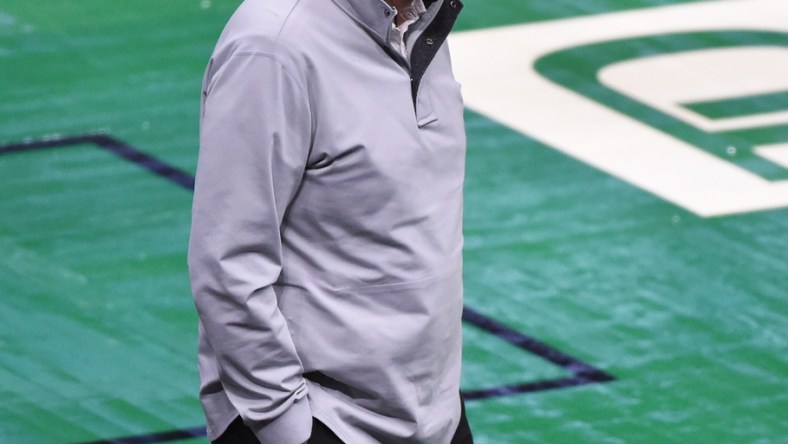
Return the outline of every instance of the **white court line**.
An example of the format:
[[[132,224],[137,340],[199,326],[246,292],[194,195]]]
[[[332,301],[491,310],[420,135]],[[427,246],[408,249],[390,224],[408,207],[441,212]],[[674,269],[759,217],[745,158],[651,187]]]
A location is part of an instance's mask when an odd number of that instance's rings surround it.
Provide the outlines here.
[[[786,168],[788,168],[788,143],[783,143],[781,144],[766,145],[756,146],[754,149],[755,153],[769,160]]]
[[[770,181],[705,152],[698,148],[552,82],[535,71],[534,64],[541,57],[561,50],[601,42],[674,33],[714,31],[759,31],[788,32],[788,0],[723,0],[662,7],[457,33],[450,40],[456,77],[462,83],[465,102],[469,108],[580,160],[637,186],[701,216],[717,216],[768,209],[788,207],[788,181]],[[787,59],[774,60],[782,68]]]
[[[708,132],[716,132],[788,124],[788,107],[783,111],[725,118],[711,119],[686,108],[683,104],[705,102],[779,92],[788,91],[788,47],[776,47],[747,46],[689,51],[676,54],[651,56],[614,63],[600,70],[598,76],[601,83],[650,106]]]

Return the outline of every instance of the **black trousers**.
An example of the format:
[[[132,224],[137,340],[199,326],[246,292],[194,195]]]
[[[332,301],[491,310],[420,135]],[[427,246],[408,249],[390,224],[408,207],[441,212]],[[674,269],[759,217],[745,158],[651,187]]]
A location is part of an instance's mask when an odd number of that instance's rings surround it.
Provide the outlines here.
[[[216,440],[211,442],[214,444],[260,444],[256,437],[250,428],[243,423],[240,417],[237,417],[230,425],[226,431]],[[313,418],[312,434],[307,444],[342,444],[342,441],[326,426],[321,422]]]
[[[228,428],[213,444],[260,444],[253,432],[242,421],[239,416],[232,422]],[[314,418],[312,432],[308,444],[344,444],[326,425]],[[462,406],[460,422],[450,444],[473,444],[473,440],[469,424],[466,416],[464,403],[463,401]]]

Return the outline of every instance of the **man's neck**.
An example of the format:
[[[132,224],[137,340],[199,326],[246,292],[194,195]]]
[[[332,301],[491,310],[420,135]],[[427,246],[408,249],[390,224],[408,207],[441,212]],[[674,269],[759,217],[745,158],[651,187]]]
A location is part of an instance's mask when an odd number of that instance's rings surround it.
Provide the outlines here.
[[[399,10],[403,9],[410,5],[413,1],[414,0],[386,0],[386,1],[389,5],[393,6]]]
[[[398,12],[402,11],[410,5],[414,0],[385,0],[388,4],[396,8]],[[403,18],[398,14],[395,20],[397,25],[401,24]]]

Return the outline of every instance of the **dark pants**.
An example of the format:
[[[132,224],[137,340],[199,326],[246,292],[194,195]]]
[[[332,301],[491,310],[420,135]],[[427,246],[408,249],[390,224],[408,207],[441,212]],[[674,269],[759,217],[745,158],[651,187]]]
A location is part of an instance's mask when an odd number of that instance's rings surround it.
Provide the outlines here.
[[[232,422],[228,428],[213,444],[260,444],[251,430],[242,421],[240,417]],[[314,418],[312,432],[308,444],[344,444],[328,427]],[[473,444],[473,440],[470,428],[465,412],[464,402],[463,401],[460,423],[452,439],[451,444]]]
[[[237,417],[230,425],[226,431],[216,440],[211,442],[214,444],[260,444],[252,430],[243,423],[240,417]],[[312,434],[307,444],[342,444],[342,441],[326,426],[320,421],[313,419]]]

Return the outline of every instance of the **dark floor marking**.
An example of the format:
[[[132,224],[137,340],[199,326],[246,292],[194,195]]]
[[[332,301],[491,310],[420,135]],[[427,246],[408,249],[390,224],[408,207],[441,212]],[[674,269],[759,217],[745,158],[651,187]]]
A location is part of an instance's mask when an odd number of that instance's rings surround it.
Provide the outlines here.
[[[0,155],[49,148],[57,148],[81,145],[95,145],[139,166],[180,186],[190,190],[194,190],[194,177],[190,174],[175,167],[171,166],[160,160],[110,136],[102,133],[29,141],[0,146]]]
[[[466,306],[463,312],[463,320],[519,348],[544,359],[568,371],[572,376],[568,377],[537,381],[485,389],[466,391],[462,393],[467,401],[501,396],[562,388],[593,383],[607,382],[616,379],[611,375],[605,372],[517,331],[471,309]]]
[[[121,438],[93,441],[82,444],[146,444],[161,443],[194,438],[202,438],[206,436],[206,427],[196,427],[194,428],[156,433],[145,435],[133,436]]]
[[[494,320],[465,306],[463,313],[463,321],[473,325],[527,352],[540,357],[564,369],[571,374],[567,377],[527,382],[522,383],[463,392],[464,399],[470,401],[526,393],[536,392],[615,380],[613,376]],[[194,190],[194,176],[162,161],[106,134],[89,134],[79,136],[45,139],[4,145],[0,145],[0,155],[49,148],[55,148],[89,144],[95,145],[170,181],[188,190]],[[85,444],[154,444],[207,436],[205,427],[192,428],[90,442]]]

